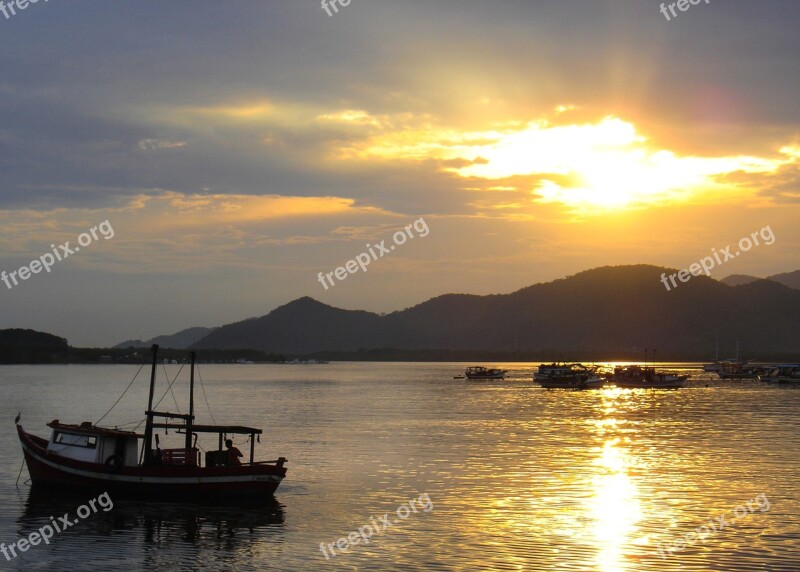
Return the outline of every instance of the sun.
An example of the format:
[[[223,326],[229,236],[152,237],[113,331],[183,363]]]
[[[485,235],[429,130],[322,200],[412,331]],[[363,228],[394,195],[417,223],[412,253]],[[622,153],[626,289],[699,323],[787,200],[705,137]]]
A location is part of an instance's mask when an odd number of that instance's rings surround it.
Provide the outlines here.
[[[707,172],[677,160],[671,153],[649,154],[639,149],[616,150],[600,149],[585,154],[572,168],[564,185],[545,178],[533,192],[542,202],[559,202],[578,210],[591,211],[620,210],[635,206],[676,201],[686,197],[696,188],[710,184]]]
[[[652,148],[646,138],[638,134],[634,125],[618,118],[608,117],[595,124],[553,126],[543,122],[530,123],[524,130],[501,137],[494,143],[466,150],[460,157],[470,160],[472,164],[453,170],[462,176],[498,179],[521,175],[535,175],[539,180],[532,193],[539,202],[558,202],[578,210],[597,212],[624,209],[633,206],[680,200],[700,188],[714,186],[713,176],[746,166],[733,159],[679,157],[673,152]]]

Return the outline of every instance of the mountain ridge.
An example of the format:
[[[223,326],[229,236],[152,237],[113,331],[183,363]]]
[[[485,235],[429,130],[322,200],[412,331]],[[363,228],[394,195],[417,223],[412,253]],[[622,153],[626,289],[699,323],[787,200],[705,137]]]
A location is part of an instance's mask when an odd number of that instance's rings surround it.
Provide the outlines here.
[[[729,286],[737,286],[746,284],[760,280],[771,280],[782,284],[790,288],[800,290],[800,270],[777,274],[763,278],[759,278],[751,275],[735,274],[730,275],[719,281]]]
[[[392,347],[399,350],[538,351],[615,354],[643,352],[644,348],[661,348],[663,359],[670,357],[667,353],[708,355],[708,349],[718,337],[722,343],[732,345],[738,339],[743,347],[759,352],[797,352],[800,346],[800,292],[773,280],[761,280],[733,287],[705,276],[694,277],[667,292],[660,278],[662,273],[669,275],[678,270],[642,265],[596,267],[561,279],[529,286],[508,294],[475,295],[467,294],[444,294],[400,311],[382,315],[366,311],[335,308],[307,296],[284,305],[263,316],[221,326],[193,345],[193,349],[251,349],[283,353],[348,352]]]
[[[191,327],[169,335],[163,335],[157,336],[146,341],[138,340],[127,340],[113,346],[113,349],[142,348],[148,348],[155,344],[159,345],[160,347],[174,349],[187,349],[215,330],[217,328],[197,327]]]

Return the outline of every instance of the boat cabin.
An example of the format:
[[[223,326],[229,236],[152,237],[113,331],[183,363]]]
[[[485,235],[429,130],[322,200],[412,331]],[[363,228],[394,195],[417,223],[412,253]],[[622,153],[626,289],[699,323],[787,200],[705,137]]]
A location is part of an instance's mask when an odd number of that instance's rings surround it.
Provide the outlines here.
[[[58,419],[47,424],[52,430],[52,434],[47,446],[47,452],[69,459],[86,462],[122,466],[138,466],[138,440],[144,436],[133,432],[95,427],[89,422],[84,422],[79,425],[61,424]]]

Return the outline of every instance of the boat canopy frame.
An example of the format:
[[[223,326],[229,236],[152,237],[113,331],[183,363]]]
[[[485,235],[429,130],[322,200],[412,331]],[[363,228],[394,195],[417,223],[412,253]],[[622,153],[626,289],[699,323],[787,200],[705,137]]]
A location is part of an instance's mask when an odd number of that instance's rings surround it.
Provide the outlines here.
[[[237,435],[248,435],[250,443],[250,465],[269,463],[274,461],[255,462],[255,448],[256,436],[263,434],[263,429],[238,425],[211,425],[194,423],[194,376],[196,361],[196,352],[190,352],[191,365],[189,414],[185,414],[157,411],[153,411],[153,403],[157,357],[159,346],[155,343],[151,349],[153,355],[148,408],[145,413],[146,419],[144,438],[144,453],[143,464],[153,463],[156,457],[153,450],[153,433],[155,429],[175,430],[186,435],[185,446],[187,450],[193,448],[192,437],[200,433],[219,434],[219,451],[223,450],[223,436],[228,434]],[[184,423],[170,423],[169,420],[181,419]],[[164,422],[155,422],[156,418],[164,419]]]

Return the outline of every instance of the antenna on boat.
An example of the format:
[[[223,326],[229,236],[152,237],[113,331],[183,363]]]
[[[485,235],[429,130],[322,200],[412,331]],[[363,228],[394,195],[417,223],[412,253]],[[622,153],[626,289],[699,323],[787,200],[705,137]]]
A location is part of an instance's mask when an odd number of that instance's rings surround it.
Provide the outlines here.
[[[189,414],[186,420],[186,449],[192,448],[192,438],[194,414],[194,386],[195,372],[196,354],[193,350],[190,354],[191,365],[190,372],[190,389],[189,410]]]
[[[648,366],[647,365],[647,360],[648,350],[649,349],[645,348],[645,354],[644,367]]]
[[[152,362],[150,386],[149,390],[148,407],[146,413],[146,419],[144,441],[145,452],[144,457],[144,464],[149,463],[152,457],[153,414],[152,410],[153,406],[154,393],[156,372],[157,368],[157,358],[159,346],[155,344],[151,347],[152,355]]]

